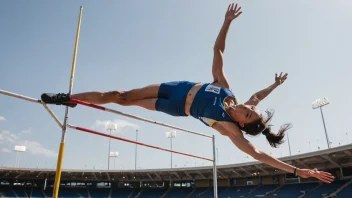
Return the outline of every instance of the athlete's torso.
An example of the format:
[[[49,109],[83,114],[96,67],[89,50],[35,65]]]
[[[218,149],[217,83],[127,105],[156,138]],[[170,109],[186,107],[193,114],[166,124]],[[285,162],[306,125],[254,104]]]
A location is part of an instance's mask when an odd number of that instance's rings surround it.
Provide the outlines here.
[[[198,83],[191,88],[187,95],[185,106],[185,110],[186,114],[194,117],[201,120],[202,122],[208,126],[212,126],[216,122],[223,121],[227,121],[232,122],[232,120],[226,111],[223,105],[225,98],[229,103],[231,99],[233,102],[237,102],[232,92],[229,90],[216,85],[217,84],[206,83],[204,84]]]

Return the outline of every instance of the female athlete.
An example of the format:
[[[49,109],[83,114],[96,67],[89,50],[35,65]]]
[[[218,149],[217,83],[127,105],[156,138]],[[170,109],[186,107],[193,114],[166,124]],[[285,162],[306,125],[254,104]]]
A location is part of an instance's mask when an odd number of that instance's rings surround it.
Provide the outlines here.
[[[276,88],[282,84],[287,78],[287,73],[283,75],[275,75],[275,82],[268,87],[252,95],[248,101],[243,104],[238,104],[236,98],[232,92],[223,68],[223,55],[225,48],[225,42],[228,30],[233,20],[242,14],[241,8],[231,3],[228,7],[222,27],[214,45],[214,52],[212,68],[213,79],[212,83],[200,83],[185,81],[177,81],[151,85],[141,88],[124,91],[94,92],[87,92],[70,95],[62,93],[57,94],[45,93],[41,96],[42,101],[49,104],[66,105],[74,108],[76,104],[70,102],[71,98],[95,104],[115,103],[125,106],[139,106],[149,110],[159,111],[174,116],[191,116],[198,119],[206,125],[213,128],[221,134],[228,137],[242,151],[250,155],[255,159],[264,163],[285,171],[298,175],[304,178],[309,177],[314,177],[326,183],[330,183],[335,179],[330,173],[316,170],[318,169],[299,169],[283,162],[259,150],[245,138],[242,131],[247,134],[255,136],[261,133],[265,136],[271,146],[276,147],[282,143],[285,133],[292,126],[288,124],[283,125],[277,134],[271,131],[269,122],[274,114],[270,111],[266,111],[266,116],[257,110],[256,106]]]

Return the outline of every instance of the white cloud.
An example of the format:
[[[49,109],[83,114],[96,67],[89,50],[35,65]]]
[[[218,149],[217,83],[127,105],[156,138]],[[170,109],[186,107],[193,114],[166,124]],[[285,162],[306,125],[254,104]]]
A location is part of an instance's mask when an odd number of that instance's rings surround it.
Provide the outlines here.
[[[0,121],[5,121],[6,120],[5,117],[1,116],[0,117]]]
[[[11,151],[7,148],[2,148],[1,147],[0,152],[4,152],[9,153]]]
[[[24,140],[23,145],[25,145],[27,149],[27,151],[35,155],[40,155],[48,157],[56,157],[57,155],[57,153],[56,152],[45,148],[39,143],[35,141]]]
[[[21,140],[20,137],[15,134],[14,134],[7,130],[3,130],[0,134],[0,144],[4,144],[4,143],[10,146],[21,145],[26,146],[26,152],[28,152],[34,155],[40,155],[48,157],[56,157],[57,155],[58,154],[54,151],[47,149],[44,147],[39,143],[35,141],[25,140]],[[24,130],[24,133],[23,130],[20,134],[28,133],[28,130]],[[1,149],[2,152],[6,152],[5,150]]]
[[[20,133],[20,135],[25,134],[31,134],[32,132],[30,128],[28,129],[22,130]]]
[[[121,133],[122,133],[121,130],[123,128],[129,128],[138,129],[140,128],[139,125],[131,123],[127,121],[123,120],[107,120],[103,121],[99,120],[96,120],[92,127],[93,128],[99,129],[103,129],[105,130],[109,127],[115,127],[116,130],[114,131]]]
[[[9,133],[11,132],[7,130],[3,130],[0,134],[0,144],[2,143],[6,143],[15,144],[18,139],[19,139],[18,136],[14,135],[16,134]]]

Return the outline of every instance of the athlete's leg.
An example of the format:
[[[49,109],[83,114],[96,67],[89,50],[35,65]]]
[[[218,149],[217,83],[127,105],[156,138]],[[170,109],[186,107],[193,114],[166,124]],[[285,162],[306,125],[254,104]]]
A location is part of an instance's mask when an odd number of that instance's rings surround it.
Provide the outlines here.
[[[116,96],[120,95],[123,92],[118,91],[100,92],[95,91],[93,92],[85,92],[76,94],[72,94],[70,97],[71,99],[75,99],[91,103],[96,104],[103,104],[110,103],[115,101]]]
[[[120,103],[120,105],[127,106],[137,106],[142,107],[149,110],[155,111],[156,109],[155,105],[157,100],[159,99],[155,98],[151,98],[149,99],[136,100],[126,103],[128,102],[122,103]]]
[[[42,97],[43,102],[50,104],[65,104],[74,107],[75,105],[69,103],[71,98],[95,104],[117,103],[123,105],[123,103],[128,104],[133,101],[138,100],[150,98],[158,98],[158,91],[161,84],[154,84],[142,88],[134,89],[127,91],[120,91],[98,92],[85,92],[76,94],[72,94],[70,97],[66,94],[54,94],[46,93],[42,94],[41,99]]]
[[[95,104],[103,104],[115,102],[116,103],[131,102],[137,100],[145,99],[150,98],[157,98],[158,96],[158,92],[160,85],[161,84],[154,84],[142,88],[134,89],[127,91],[120,91],[98,92],[88,92],[76,94],[71,95],[71,98],[84,101]]]

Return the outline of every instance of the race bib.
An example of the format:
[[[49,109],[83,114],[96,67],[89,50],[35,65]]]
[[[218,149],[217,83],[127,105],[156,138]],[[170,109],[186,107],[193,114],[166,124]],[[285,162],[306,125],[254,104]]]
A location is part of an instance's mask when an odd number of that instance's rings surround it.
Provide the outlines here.
[[[219,87],[212,85],[208,85],[205,89],[206,92],[212,92],[218,94],[220,93],[220,87]]]

